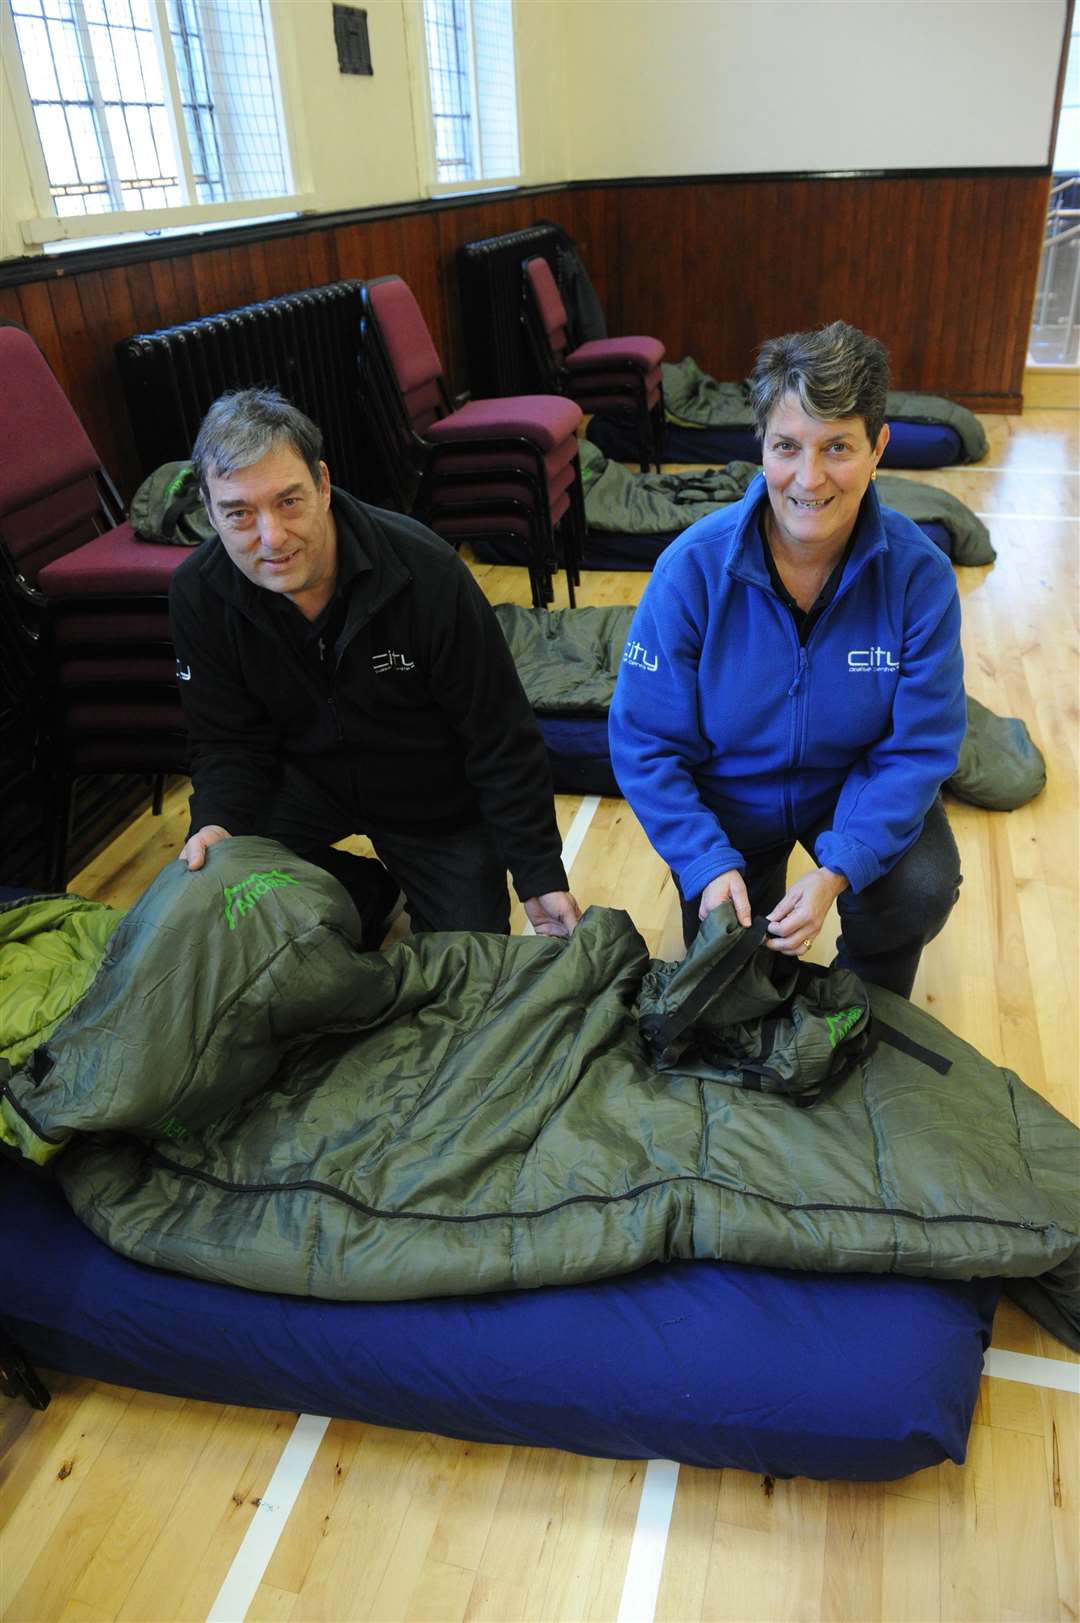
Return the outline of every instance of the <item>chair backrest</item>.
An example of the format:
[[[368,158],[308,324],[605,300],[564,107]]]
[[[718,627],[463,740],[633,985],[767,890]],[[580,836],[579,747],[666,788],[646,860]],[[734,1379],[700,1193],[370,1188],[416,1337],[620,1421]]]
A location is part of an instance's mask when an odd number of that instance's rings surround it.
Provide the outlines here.
[[[410,426],[415,433],[422,435],[445,411],[445,390],[440,359],[417,301],[404,281],[398,276],[387,276],[366,283],[367,306],[376,323],[385,353],[401,394]]]
[[[541,257],[534,257],[526,262],[524,269],[526,284],[532,299],[534,308],[556,363],[560,363],[569,347],[567,311],[560,295],[555,278],[546,260]]]
[[[0,543],[17,571],[34,584],[41,568],[119,522],[119,509],[111,510],[102,491],[103,472],[99,459],[77,415],[33,339],[21,328],[13,324],[0,326],[0,447]]]

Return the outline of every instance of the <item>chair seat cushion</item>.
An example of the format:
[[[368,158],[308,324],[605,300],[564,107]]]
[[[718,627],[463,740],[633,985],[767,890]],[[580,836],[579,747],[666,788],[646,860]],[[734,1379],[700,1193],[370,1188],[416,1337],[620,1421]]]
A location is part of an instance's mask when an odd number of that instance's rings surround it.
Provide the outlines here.
[[[571,386],[575,398],[584,410],[592,414],[599,412],[615,414],[624,413],[637,413],[639,394],[637,389],[629,390],[611,387],[612,379],[604,377],[589,386],[582,386],[577,379],[571,379]],[[646,390],[645,406],[650,412],[659,400],[659,390],[650,388]]]
[[[458,507],[500,500],[523,503],[531,507],[535,505],[534,487],[524,482],[505,477],[491,482],[441,480],[437,482],[428,500],[432,507]],[[573,484],[575,469],[569,465],[547,481],[548,502],[552,505]]]
[[[136,539],[130,523],[126,522],[48,564],[38,575],[38,587],[49,598],[93,597],[104,596],[116,598],[132,596],[167,595],[173,571],[188,554],[188,549],[171,546],[150,544]]]
[[[568,385],[575,399],[582,399],[601,390],[605,392],[621,392],[636,399],[643,385],[651,398],[658,398],[662,380],[662,369],[657,367],[646,373],[627,368],[617,368],[613,366],[609,369],[588,369],[569,374]]]
[[[463,407],[430,426],[427,436],[433,442],[473,439],[521,438],[534,442],[544,454],[554,450],[575,433],[582,420],[581,410],[573,401],[557,395],[534,395],[469,402]]]
[[[477,450],[466,441],[441,446],[432,456],[428,468],[433,475],[474,473],[487,477],[499,472],[513,473],[525,469],[532,473],[536,466],[531,454],[515,451]],[[550,482],[564,471],[579,454],[579,443],[575,435],[571,435],[553,450],[544,454],[543,462],[546,475]]]
[[[650,336],[635,335],[589,341],[565,355],[563,364],[572,371],[582,367],[602,366],[606,362],[628,362],[648,372],[659,366],[665,354],[665,345],[659,340]]]
[[[439,535],[457,540],[473,535],[513,535],[528,539],[533,535],[545,533],[537,521],[535,525],[526,514],[510,511],[484,511],[477,509],[458,518],[436,513],[427,522]],[[554,502],[551,512],[551,524],[556,525],[569,509],[569,496],[564,493]]]
[[[84,692],[91,687],[103,685],[111,687],[116,686],[132,691],[151,683],[177,691],[176,660],[171,647],[160,652],[142,651],[130,653],[103,650],[99,653],[84,652],[61,660],[57,677],[60,688]]]
[[[141,598],[132,600],[131,605],[117,604],[116,599],[102,599],[86,605],[81,599],[77,609],[59,614],[54,619],[55,646],[63,651],[78,648],[96,651],[122,644],[128,647],[133,644],[169,645],[171,634],[166,602],[157,603]]]

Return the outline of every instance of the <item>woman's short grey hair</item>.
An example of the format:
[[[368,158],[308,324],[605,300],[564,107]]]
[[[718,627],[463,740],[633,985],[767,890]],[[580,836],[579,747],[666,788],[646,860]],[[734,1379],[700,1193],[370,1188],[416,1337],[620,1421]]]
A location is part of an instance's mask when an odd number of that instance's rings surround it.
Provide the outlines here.
[[[759,435],[764,438],[770,416],[786,395],[792,394],[810,417],[823,421],[854,417],[862,418],[872,447],[876,443],[884,421],[890,376],[887,351],[882,343],[841,320],[815,330],[792,333],[767,341],[759,350],[750,383],[751,402]]]
[[[322,455],[322,432],[309,418],[273,388],[250,388],[223,394],[209,409],[200,427],[192,453],[192,463],[203,495],[208,498],[208,478],[226,476],[258,461],[271,450],[283,445],[291,447],[304,461],[316,485],[320,483],[320,463]]]

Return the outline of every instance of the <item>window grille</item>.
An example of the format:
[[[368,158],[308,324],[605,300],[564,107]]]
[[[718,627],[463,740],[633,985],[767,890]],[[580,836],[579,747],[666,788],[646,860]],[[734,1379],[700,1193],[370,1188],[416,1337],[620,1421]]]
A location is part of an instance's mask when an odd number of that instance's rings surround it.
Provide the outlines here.
[[[435,148],[436,182],[446,184],[517,177],[520,165],[518,141],[512,0],[424,0],[424,19]]]
[[[1029,344],[1028,365],[1077,368],[1080,364],[1080,16],[1074,19],[1066,63],[1066,74],[1055,149],[1049,204]]]
[[[55,213],[86,215],[282,196],[292,185],[279,111],[274,65],[263,0],[168,0],[160,10],[156,0],[9,0]]]

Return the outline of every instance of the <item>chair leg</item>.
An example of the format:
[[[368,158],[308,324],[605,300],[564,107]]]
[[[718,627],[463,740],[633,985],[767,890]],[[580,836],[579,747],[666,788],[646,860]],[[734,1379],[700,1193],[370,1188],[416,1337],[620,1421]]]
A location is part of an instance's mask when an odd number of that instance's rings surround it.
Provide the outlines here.
[[[658,474],[662,472],[662,465],[664,436],[666,428],[666,418],[663,389],[661,384],[657,401],[652,410],[653,440],[653,446],[655,454],[655,469]]]
[[[44,1410],[50,1402],[50,1393],[33,1369],[21,1347],[15,1344],[0,1325],[0,1392],[11,1398],[24,1397],[33,1409]]]
[[[70,835],[75,798],[73,777],[66,772],[61,772],[56,795],[53,799],[50,833],[48,842],[46,884],[50,890],[61,893],[66,889],[67,875],[67,851]]]
[[[154,776],[153,781],[151,809],[153,816],[157,817],[162,815],[165,786],[165,774],[159,773]]]

